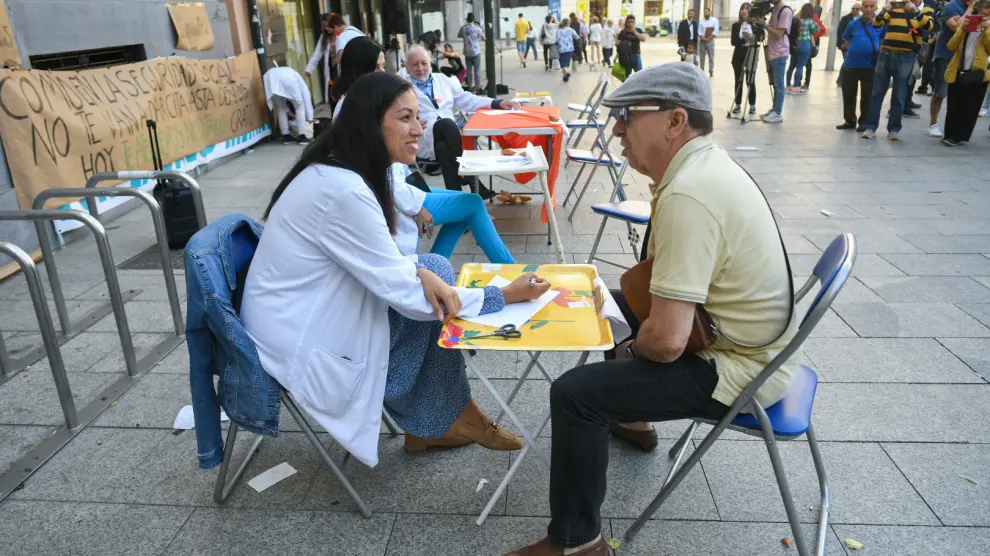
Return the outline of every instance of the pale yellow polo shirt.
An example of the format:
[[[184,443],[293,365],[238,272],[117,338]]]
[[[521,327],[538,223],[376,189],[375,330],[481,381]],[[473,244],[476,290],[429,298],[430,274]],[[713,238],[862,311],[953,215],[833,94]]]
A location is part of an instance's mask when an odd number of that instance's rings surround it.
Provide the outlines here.
[[[648,253],[655,258],[650,289],[654,295],[703,304],[719,330],[718,340],[712,348],[699,353],[700,357],[715,360],[719,379],[712,398],[730,406],[741,392],[795,335],[799,320],[796,315],[790,321],[787,332],[773,344],[764,348],[745,348],[727,341],[725,336],[739,344],[756,347],[773,340],[780,332],[788,316],[790,291],[785,260],[773,215],[753,180],[707,135],[692,140],[680,149],[671,162],[660,183],[651,186],[654,208]],[[765,408],[782,399],[796,372],[798,361],[794,357],[774,373],[758,391],[756,398]]]

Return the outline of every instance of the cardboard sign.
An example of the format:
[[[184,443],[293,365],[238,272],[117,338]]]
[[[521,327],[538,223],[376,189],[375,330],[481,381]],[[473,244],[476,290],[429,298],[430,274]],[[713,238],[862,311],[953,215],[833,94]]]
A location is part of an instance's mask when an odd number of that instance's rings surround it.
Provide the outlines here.
[[[178,39],[176,49],[186,51],[208,51],[214,48],[214,37],[210,21],[203,3],[198,2],[194,3],[166,3],[167,8],[177,33]]]
[[[22,61],[19,52],[13,33],[5,0],[0,0],[0,65],[17,67],[20,66]]]
[[[49,188],[82,187],[95,172],[154,169],[145,121],[156,119],[163,160],[166,164],[231,138],[238,137],[267,123],[267,107],[257,54],[252,50],[237,57],[218,60],[197,60],[170,58],[81,71],[47,71],[0,69],[0,130],[20,208],[29,209],[36,193]],[[45,208],[57,208],[70,200],[52,199]]]

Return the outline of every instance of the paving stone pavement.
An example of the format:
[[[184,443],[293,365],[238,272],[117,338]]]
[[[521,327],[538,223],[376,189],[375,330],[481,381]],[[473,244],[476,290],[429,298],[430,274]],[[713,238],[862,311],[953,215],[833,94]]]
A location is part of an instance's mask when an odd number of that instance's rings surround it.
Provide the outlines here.
[[[901,141],[867,140],[833,129],[841,120],[841,101],[834,74],[823,72],[824,56],[816,60],[809,95],[786,97],[783,125],[725,120],[733,87],[728,44],[721,43],[714,77],[716,137],[764,188],[783,231],[797,281],[809,274],[823,248],[840,232],[854,232],[862,252],[847,287],[802,349],[822,378],[814,416],[833,495],[826,555],[990,555],[990,206],[987,119],[981,120],[970,146],[950,150],[924,135],[927,121],[906,119]],[[529,458],[483,527],[473,522],[514,457],[474,447],[422,455],[405,454],[401,440],[383,435],[376,470],[352,463],[347,472],[376,515],[363,520],[290,419],[279,437],[264,443],[246,478],[287,460],[300,472],[260,494],[242,484],[222,507],[211,502],[215,472],[197,469],[194,432],[172,434],[174,414],[189,401],[187,347],[182,343],[0,505],[0,554],[210,554],[493,555],[542,537],[549,520],[547,468]],[[795,555],[780,539],[791,536],[763,444],[733,432],[718,442],[658,515],[619,555]],[[0,472],[5,472],[58,426],[60,415],[46,359],[0,385]],[[237,209],[259,218],[276,183],[299,153],[299,148],[271,143],[235,159],[200,178],[210,219]],[[619,538],[662,482],[669,463],[664,455],[686,423],[659,424],[659,450],[644,456],[616,443],[610,448],[609,490],[603,509],[604,535]],[[104,317],[61,348],[78,407],[84,407],[124,370],[114,319]],[[171,319],[160,272],[120,271],[122,288],[136,291],[126,310],[139,358],[170,336]],[[74,320],[106,301],[106,288],[90,239],[72,242],[56,256]],[[15,359],[41,344],[22,277],[0,282],[0,327]],[[610,184],[599,174],[570,222],[571,203],[558,216],[569,262],[586,262],[600,222],[587,207],[610,196]],[[552,91],[556,104],[584,101],[597,74],[581,68],[566,85],[536,64],[523,71],[506,53],[505,82]],[[117,263],[153,245],[153,230],[147,213],[137,209],[108,224]],[[799,508],[816,508],[817,488],[806,442],[796,441],[780,447]],[[491,206],[496,225],[503,232],[542,231],[538,206]],[[546,408],[547,384],[535,373],[519,395],[519,415],[528,427],[537,423]],[[525,366],[523,356],[496,353],[479,358],[506,394]],[[624,264],[634,260],[624,226],[609,223],[599,251]],[[552,250],[540,236],[506,241],[520,262],[553,262]],[[674,59],[674,43],[664,39],[644,46],[647,65]],[[470,237],[465,237],[453,257],[455,264],[486,259]],[[554,377],[573,365],[577,356],[565,353],[544,359]],[[628,190],[633,198],[647,199],[648,178],[630,173]],[[760,113],[770,108],[765,73],[757,79]],[[486,411],[498,413],[493,400],[474,379],[475,394]],[[568,167],[557,182],[559,200],[576,173]],[[603,277],[615,286],[620,270],[602,265]],[[855,553],[842,545],[849,537],[866,546]],[[801,517],[812,537],[816,510]],[[235,450],[239,458],[248,448],[243,434]],[[927,114],[929,97],[918,96],[922,114]],[[185,297],[183,273],[176,273],[180,296]],[[549,446],[549,426],[540,441]],[[480,478],[489,484],[475,493]]]

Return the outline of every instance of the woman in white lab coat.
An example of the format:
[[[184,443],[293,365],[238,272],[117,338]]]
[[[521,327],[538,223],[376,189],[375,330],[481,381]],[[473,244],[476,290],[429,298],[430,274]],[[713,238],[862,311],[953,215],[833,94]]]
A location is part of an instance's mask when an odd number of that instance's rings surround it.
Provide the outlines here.
[[[458,173],[459,165],[455,159],[463,154],[460,130],[453,119],[453,111],[472,112],[485,108],[506,109],[519,109],[520,105],[516,102],[479,96],[464,91],[459,81],[439,73],[433,73],[429,52],[418,44],[408,51],[406,68],[398,74],[413,83],[419,106],[419,118],[427,122],[425,133],[420,139],[420,149],[417,155],[422,160],[434,160],[440,164],[446,189],[462,190],[462,183]]]
[[[393,236],[402,254],[411,255],[417,252],[421,235],[432,236],[436,227],[441,226],[430,252],[449,258],[458,242],[468,228],[491,263],[512,264],[514,259],[497,232],[481,197],[468,192],[429,188],[424,190],[405,182],[409,173],[408,166],[397,162],[393,167],[393,196],[397,211],[397,231]],[[349,43],[344,52],[349,62],[334,86],[334,94],[339,100],[333,114],[333,120],[337,119],[342,108],[347,92],[358,78],[368,73],[385,71],[386,55],[377,43],[366,37],[359,37]]]
[[[275,191],[265,216],[268,221],[247,277],[241,317],[256,344],[262,364],[329,433],[364,464],[376,465],[382,402],[406,432],[406,449],[417,452],[433,446],[456,446],[477,442],[492,449],[519,449],[520,441],[490,420],[472,400],[461,353],[437,347],[441,320],[499,310],[504,304],[536,298],[550,287],[546,281],[528,275],[504,288],[464,289],[451,287],[452,268],[436,255],[423,256],[437,271],[449,275],[442,278],[413,259],[402,256],[392,238],[396,228],[396,213],[391,193],[390,168],[393,163],[412,163],[423,131],[418,119],[417,101],[408,82],[389,74],[373,73],[361,77],[351,89],[337,122],[310,144]],[[411,363],[392,370],[389,356],[403,356]]]

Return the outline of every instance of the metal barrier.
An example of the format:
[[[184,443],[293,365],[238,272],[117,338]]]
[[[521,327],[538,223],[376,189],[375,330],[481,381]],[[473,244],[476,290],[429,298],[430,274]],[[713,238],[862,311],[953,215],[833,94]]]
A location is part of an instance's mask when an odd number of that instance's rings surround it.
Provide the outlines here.
[[[160,206],[152,196],[138,188],[126,187],[115,187],[95,189],[88,183],[85,189],[51,189],[40,192],[33,201],[33,210],[41,210],[46,200],[54,198],[71,198],[82,197],[86,198],[126,196],[138,198],[150,209],[162,263],[167,293],[169,299],[174,327],[175,335],[181,337],[184,333],[184,324],[173,271],[170,260],[164,222]],[[47,241],[40,241],[54,291],[58,278],[51,249]],[[87,202],[94,219],[100,220],[95,202]],[[44,233],[44,224],[37,220],[35,224],[39,234]],[[56,299],[56,303],[65,303],[60,294]]]
[[[176,179],[188,186],[192,192],[198,223],[202,228],[208,224],[200,186],[193,178],[184,172],[170,171],[121,171],[119,172],[102,172],[94,174],[85,184],[85,188],[95,188],[99,182],[106,181],[139,180]],[[88,203],[89,213],[99,220],[99,213],[95,203]]]
[[[43,286],[36,266],[31,258],[21,248],[0,240],[0,253],[4,253],[16,262],[25,276],[47,354],[67,429],[77,429],[80,424],[70,385],[67,377],[47,303]],[[5,354],[6,350],[2,343],[2,335],[0,335],[0,350]]]
[[[59,220],[77,220],[93,232],[102,263],[112,307],[120,339],[129,376],[138,375],[138,367],[125,312],[124,305],[109,242],[104,228],[97,219],[83,212],[74,210],[36,210],[26,211],[18,210],[16,211],[0,211],[0,221],[34,221],[39,231],[39,240],[46,258],[46,264],[52,284],[53,295],[57,303],[62,302],[61,310],[66,313],[63,326],[69,321],[50,246],[47,242],[47,232],[41,222]]]

